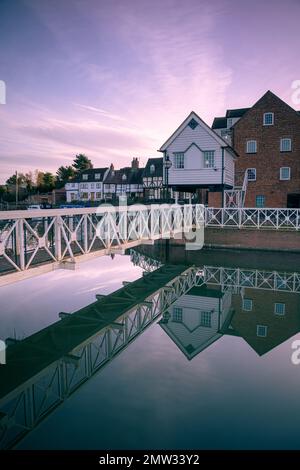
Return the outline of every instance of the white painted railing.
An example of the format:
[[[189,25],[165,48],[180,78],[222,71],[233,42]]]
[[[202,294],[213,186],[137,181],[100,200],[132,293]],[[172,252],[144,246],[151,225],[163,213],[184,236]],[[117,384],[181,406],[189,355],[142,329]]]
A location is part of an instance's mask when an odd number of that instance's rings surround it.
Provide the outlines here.
[[[227,288],[250,288],[267,290],[271,290],[275,292],[281,292],[300,293],[300,273],[296,272],[287,273],[287,272],[270,271],[253,269],[237,268],[230,268],[211,266],[204,266],[203,271],[203,279],[205,283],[211,284],[220,285],[223,291]]]
[[[163,205],[101,206],[96,208],[14,211],[0,212],[0,274],[10,271],[24,271],[34,265],[53,262],[60,262],[65,259],[73,259],[78,255],[87,255],[96,251],[103,254],[107,254],[123,250],[150,240],[172,237],[181,233],[186,233],[204,223],[204,205],[197,205],[161,204]]]
[[[205,211],[205,225],[208,226],[222,227],[245,228],[268,229],[281,229],[300,230],[300,209],[270,208],[211,208],[207,207]]]

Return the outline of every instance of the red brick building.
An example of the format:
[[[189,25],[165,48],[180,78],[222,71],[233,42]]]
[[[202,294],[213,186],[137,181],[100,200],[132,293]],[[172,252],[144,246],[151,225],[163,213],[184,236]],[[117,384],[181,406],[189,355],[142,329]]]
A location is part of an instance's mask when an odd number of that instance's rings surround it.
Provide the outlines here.
[[[241,185],[246,169],[248,173],[248,185],[245,203],[245,207],[300,207],[300,114],[271,92],[269,90],[253,107],[248,109],[233,125],[231,129],[232,146],[239,156],[235,162],[235,186]]]

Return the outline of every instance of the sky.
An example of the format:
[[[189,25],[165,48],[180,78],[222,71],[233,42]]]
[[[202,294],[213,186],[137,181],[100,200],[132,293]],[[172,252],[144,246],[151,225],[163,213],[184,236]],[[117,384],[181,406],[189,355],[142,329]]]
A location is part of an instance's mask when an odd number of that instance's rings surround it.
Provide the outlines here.
[[[26,172],[37,169],[55,172],[60,165],[70,165],[77,153],[86,153],[96,167],[107,166],[112,162],[118,167],[129,165],[133,157],[139,157],[142,166],[149,157],[159,157],[158,149],[192,110],[210,125],[214,116],[222,116],[227,108],[251,106],[269,89],[298,110],[293,101],[292,83],[300,78],[299,56],[300,44],[299,26],[300,0],[251,0],[21,0],[0,0],[0,79],[6,84],[6,104],[0,104],[0,185],[16,170]]]

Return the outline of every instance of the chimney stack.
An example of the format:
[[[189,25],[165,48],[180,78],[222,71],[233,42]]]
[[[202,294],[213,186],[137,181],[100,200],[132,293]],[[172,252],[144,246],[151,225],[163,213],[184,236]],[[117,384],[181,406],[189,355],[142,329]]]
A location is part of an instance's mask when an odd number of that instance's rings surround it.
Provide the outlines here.
[[[137,157],[134,157],[131,164],[132,169],[138,169],[139,167],[139,161]]]

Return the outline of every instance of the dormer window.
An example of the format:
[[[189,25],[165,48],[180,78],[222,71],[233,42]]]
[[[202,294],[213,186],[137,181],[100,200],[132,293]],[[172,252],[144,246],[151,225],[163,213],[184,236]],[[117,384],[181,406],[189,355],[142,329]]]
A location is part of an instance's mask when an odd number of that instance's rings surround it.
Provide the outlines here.
[[[155,166],[156,165],[152,164],[150,166],[150,174],[154,174],[155,172]]]
[[[88,174],[83,174],[82,176],[82,180],[88,180]]]
[[[126,174],[123,174],[122,176],[122,180],[125,181],[126,181],[127,177]]]
[[[100,180],[101,174],[100,173],[96,173],[95,175],[95,179],[98,180]]]
[[[269,113],[264,113],[263,118],[263,125],[267,126],[272,125],[274,125],[274,113],[268,112]]]
[[[227,118],[227,128],[231,128],[233,123],[233,119],[231,118]]]

